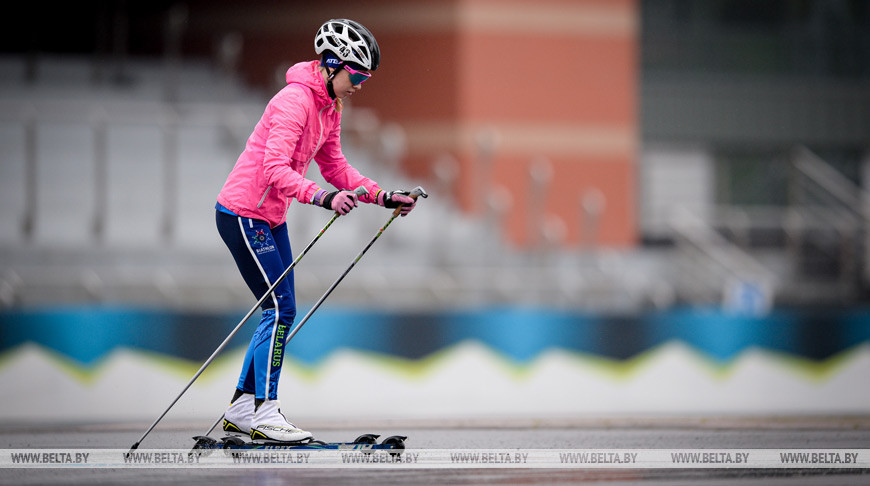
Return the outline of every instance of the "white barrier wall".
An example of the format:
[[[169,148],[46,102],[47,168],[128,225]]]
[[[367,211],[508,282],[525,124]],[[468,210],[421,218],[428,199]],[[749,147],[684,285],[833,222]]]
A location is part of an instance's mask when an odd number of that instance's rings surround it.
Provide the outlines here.
[[[870,345],[865,344],[819,363],[759,350],[747,350],[728,363],[717,364],[680,342],[670,342],[629,361],[613,361],[561,350],[548,351],[521,367],[476,341],[466,341],[421,360],[404,360],[350,350],[338,350],[314,367],[286,362],[281,381],[280,396],[286,414],[302,425],[308,420],[481,418],[553,418],[595,414],[844,414],[870,412],[870,388],[864,386],[870,373]],[[0,409],[0,420],[77,421],[149,420],[157,417],[180,391],[200,365],[158,355],[119,349],[91,369],[83,369],[36,345],[26,345],[5,353],[0,364],[0,389],[9,390]],[[237,350],[217,360],[195,383],[167,416],[171,419],[214,420],[223,411],[235,385],[243,351]]]

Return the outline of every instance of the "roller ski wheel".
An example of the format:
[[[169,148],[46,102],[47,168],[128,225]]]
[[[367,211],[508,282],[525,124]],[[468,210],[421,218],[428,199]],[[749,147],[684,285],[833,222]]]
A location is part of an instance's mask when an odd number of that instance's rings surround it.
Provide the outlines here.
[[[192,438],[196,441],[193,447],[193,450],[204,449],[213,449],[216,444],[217,444],[217,440],[207,436],[196,436]]]
[[[355,439],[353,442],[355,444],[360,444],[367,445],[376,444],[377,440],[380,436],[376,434],[363,434]]]
[[[388,437],[381,442],[381,445],[390,450],[390,454],[395,457],[400,456],[402,452],[405,448],[404,441],[408,438],[405,436],[399,436],[397,435]]]
[[[212,451],[218,447],[218,441],[208,436],[194,436],[195,443],[188,455],[190,457],[194,455],[206,456],[210,455]]]
[[[243,438],[239,436],[231,435],[232,436],[227,436],[221,439],[222,449],[230,449],[243,447],[248,443]]]

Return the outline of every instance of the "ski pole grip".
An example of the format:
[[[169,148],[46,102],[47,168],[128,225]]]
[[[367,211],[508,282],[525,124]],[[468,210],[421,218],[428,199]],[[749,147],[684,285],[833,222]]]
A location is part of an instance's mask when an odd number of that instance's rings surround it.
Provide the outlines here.
[[[354,193],[359,197],[369,194],[369,192],[364,186],[360,186],[354,190],[353,193]],[[340,213],[336,212],[336,216]]]
[[[427,198],[428,196],[425,190],[422,186],[417,186],[410,192],[409,197],[415,200],[419,197]],[[401,205],[395,209],[393,215],[394,217],[399,215],[403,205]]]

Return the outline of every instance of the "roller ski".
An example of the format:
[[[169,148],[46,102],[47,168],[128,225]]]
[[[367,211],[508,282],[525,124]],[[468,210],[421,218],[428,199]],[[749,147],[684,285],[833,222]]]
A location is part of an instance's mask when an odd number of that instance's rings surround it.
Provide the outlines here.
[[[226,411],[222,423],[225,436],[219,440],[208,436],[195,436],[193,450],[238,449],[256,450],[261,449],[291,449],[392,450],[404,449],[405,436],[391,436],[378,443],[379,434],[363,434],[351,442],[338,442],[330,443],[314,439],[311,433],[301,429],[287,420],[281,412],[279,400],[266,400],[256,409],[253,394],[244,394],[232,403]]]
[[[193,451],[231,450],[343,450],[368,451],[383,451],[398,455],[405,448],[404,443],[407,437],[403,436],[390,436],[378,443],[379,434],[362,434],[351,442],[327,442],[315,439],[311,437],[304,440],[292,442],[268,440],[248,440],[241,436],[232,435],[217,439],[207,436],[193,436],[194,442]]]

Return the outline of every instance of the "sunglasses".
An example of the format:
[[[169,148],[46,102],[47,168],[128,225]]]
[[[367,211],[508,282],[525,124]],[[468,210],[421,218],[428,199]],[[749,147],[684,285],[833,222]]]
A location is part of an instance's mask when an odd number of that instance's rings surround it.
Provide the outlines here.
[[[372,74],[370,73],[356,70],[347,65],[342,66],[348,73],[351,84],[355,86],[361,84],[371,78]]]

